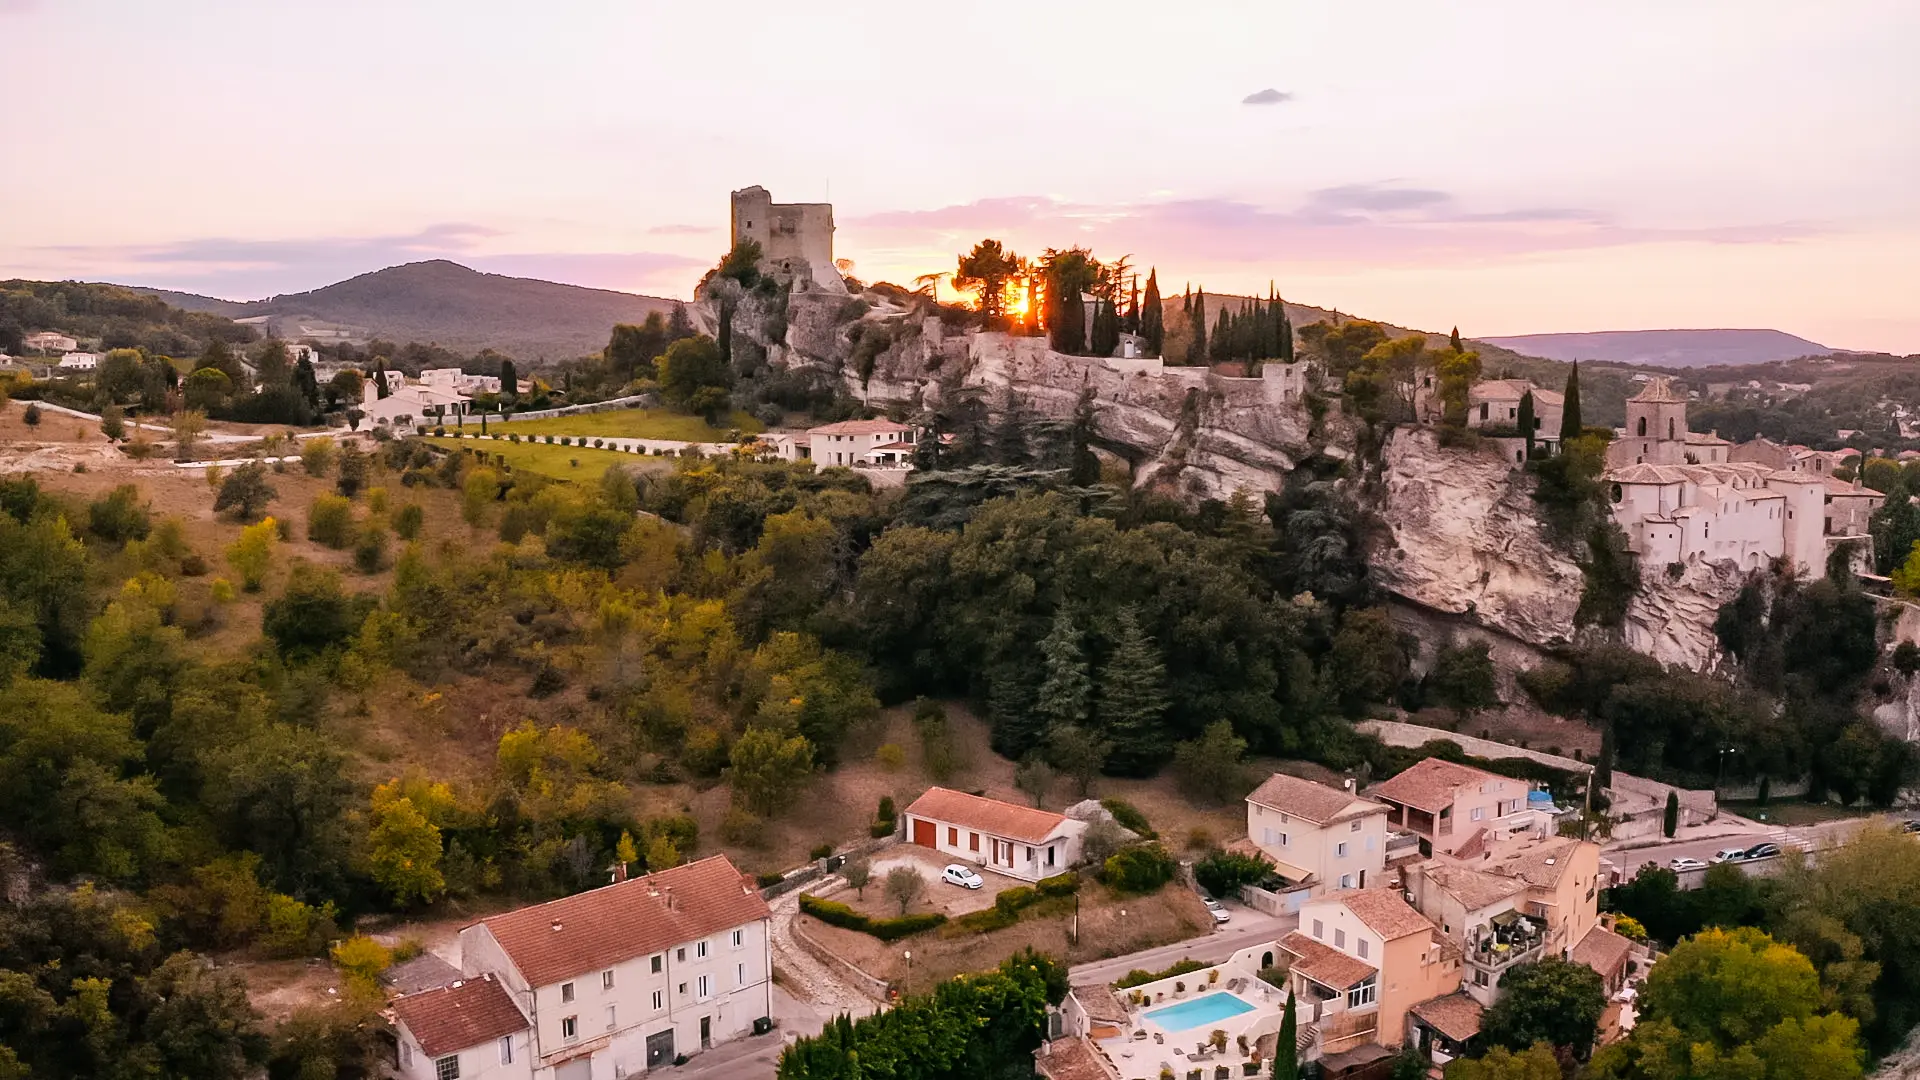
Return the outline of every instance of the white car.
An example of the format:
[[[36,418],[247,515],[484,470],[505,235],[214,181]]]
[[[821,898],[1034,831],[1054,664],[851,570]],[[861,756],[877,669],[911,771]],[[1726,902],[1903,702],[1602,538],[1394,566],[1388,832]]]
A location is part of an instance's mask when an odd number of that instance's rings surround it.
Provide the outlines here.
[[[1743,861],[1747,860],[1747,850],[1743,848],[1721,849],[1712,858],[1712,863],[1725,863]]]
[[[1698,859],[1690,857],[1677,857],[1670,861],[1670,868],[1680,872],[1705,869],[1709,865]]]
[[[1219,901],[1207,896],[1203,896],[1202,900],[1216,924],[1224,924],[1230,921],[1230,913]]]
[[[948,864],[942,872],[942,880],[948,883],[970,889],[980,889],[984,883],[980,875],[963,865],[959,864]]]

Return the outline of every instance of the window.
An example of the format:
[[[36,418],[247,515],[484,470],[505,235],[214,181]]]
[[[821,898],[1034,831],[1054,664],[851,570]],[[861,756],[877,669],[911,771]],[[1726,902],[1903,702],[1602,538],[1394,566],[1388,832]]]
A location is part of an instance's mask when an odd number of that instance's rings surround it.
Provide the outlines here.
[[[614,1030],[616,1027],[616,1006],[612,1005],[608,1005],[605,1010],[606,1016],[606,1030]]]
[[[1485,807],[1473,807],[1470,814],[1470,819],[1476,821],[1484,819]]]
[[[1045,850],[1045,863],[1047,867],[1052,867],[1056,865],[1056,849],[1049,845]]]
[[[1034,861],[1035,853],[1034,848],[1028,845],[1025,849],[1025,857],[1028,862]]]
[[[1346,944],[1346,936],[1343,929],[1336,928],[1334,932],[1334,944],[1336,948],[1344,948]]]
[[[706,1000],[711,994],[711,977],[707,975],[700,975],[697,981],[697,992],[696,996],[697,1000]]]
[[[1366,838],[1365,845],[1365,849],[1369,852],[1376,850],[1377,837],[1371,835]]]
[[[1353,888],[1353,877],[1351,874],[1341,875],[1338,886],[1343,889]]]
[[[976,852],[980,850],[980,835],[976,832],[969,832],[969,850]]]
[[[948,842],[949,846],[958,848],[959,844],[957,827],[948,826]]]
[[[507,1065],[513,1063],[513,1044],[512,1035],[500,1037],[498,1048],[500,1064]]]
[[[1344,842],[1336,844],[1336,858],[1346,858],[1348,845]]]
[[[577,1040],[578,1034],[577,1016],[567,1016],[561,1020],[561,1031],[563,1040],[570,1042]]]
[[[1362,822],[1356,819],[1350,826],[1350,831],[1359,831],[1362,826]]]
[[[681,962],[686,962],[686,950],[683,946],[676,950],[676,961]]]
[[[400,1061],[403,1068],[411,1068],[412,1064],[412,1049],[410,1044],[403,1040],[400,1043]]]
[[[1323,939],[1324,935],[1324,928],[1322,920],[1314,919],[1312,925],[1312,936],[1316,939]]]
[[[610,990],[614,988],[615,984],[615,975],[613,969],[609,969],[602,972],[602,982],[603,990]]]
[[[688,989],[688,984],[684,982],[678,983],[677,991],[679,995],[684,997],[687,993]]]
[[[1348,1008],[1353,1008],[1374,1003],[1377,999],[1377,976],[1369,976],[1366,981],[1348,992]]]
[[[745,965],[742,963],[737,965],[737,969],[736,986],[745,986],[747,981],[745,969]]]
[[[457,1055],[449,1055],[435,1060],[435,1070],[436,1080],[457,1080],[460,1076],[459,1059]]]
[[[1280,846],[1284,847],[1288,846],[1289,841],[1288,836],[1285,832],[1278,833],[1278,841]]]
[[[731,932],[731,943],[734,948],[739,948],[744,946],[744,930],[737,929]]]
[[[1356,940],[1357,954],[1362,960],[1368,958],[1369,952],[1369,943],[1367,939],[1362,938]]]
[[[571,982],[561,984],[561,1003],[572,1003],[575,999],[575,984]]]
[[[696,944],[696,957],[703,959],[707,957],[708,953],[708,942],[702,940]]]
[[[664,1007],[664,991],[658,990],[652,991],[652,1009],[658,1011]]]
[[[651,957],[650,966],[650,970],[652,974],[659,974],[663,972],[664,954],[657,954]]]

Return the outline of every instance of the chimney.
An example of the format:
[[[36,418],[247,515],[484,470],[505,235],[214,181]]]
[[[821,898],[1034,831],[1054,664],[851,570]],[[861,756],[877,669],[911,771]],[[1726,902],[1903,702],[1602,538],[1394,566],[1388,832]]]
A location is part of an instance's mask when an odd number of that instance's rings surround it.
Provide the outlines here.
[[[1357,783],[1356,779],[1350,777],[1343,780],[1343,787],[1347,792],[1351,793],[1355,792]]]
[[[551,930],[554,932],[558,932],[562,930],[562,922],[558,919],[554,919],[551,923]]]
[[[629,876],[627,864],[621,861],[617,861],[609,866],[610,883],[617,884],[627,881]]]

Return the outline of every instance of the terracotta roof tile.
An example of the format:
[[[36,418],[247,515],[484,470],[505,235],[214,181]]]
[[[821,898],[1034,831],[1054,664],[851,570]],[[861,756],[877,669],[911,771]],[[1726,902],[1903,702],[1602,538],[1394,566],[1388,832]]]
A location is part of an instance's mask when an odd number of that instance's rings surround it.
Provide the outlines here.
[[[1247,801],[1318,824],[1326,824],[1338,818],[1348,807],[1357,802],[1366,804],[1366,809],[1359,813],[1387,813],[1389,808],[1361,797],[1352,792],[1281,773],[1274,773],[1247,797]]]
[[[1434,924],[1403,900],[1396,891],[1379,888],[1332,891],[1314,902],[1329,901],[1341,903],[1363,923],[1389,941],[1420,932],[1431,932],[1436,929]]]
[[[871,435],[910,430],[909,425],[886,420],[850,420],[808,429],[808,434],[846,435]]]
[[[1504,899],[1524,893],[1528,887],[1526,882],[1515,878],[1485,872],[1467,867],[1429,863],[1422,869],[1426,876],[1439,888],[1456,898],[1469,911],[1477,910]]]
[[[1633,948],[1632,941],[1602,926],[1594,926],[1575,947],[1571,955],[1572,963],[1586,965],[1606,978],[1611,978],[1630,955]]]
[[[1067,819],[1064,815],[990,799],[940,787],[931,787],[904,811],[913,816],[961,826],[995,836],[1039,844],[1052,836]]]
[[[1039,1074],[1052,1080],[1111,1080],[1112,1074],[1101,1063],[1098,1054],[1086,1038],[1060,1039],[1042,1045],[1045,1052],[1035,1055],[1035,1066]]]
[[[1072,986],[1072,993],[1091,1018],[1124,1023],[1128,1021],[1128,1013],[1119,998],[1107,983],[1077,984]]]
[[[1433,758],[1427,758],[1371,789],[1368,794],[1378,798],[1435,812],[1452,803],[1455,791],[1463,786],[1507,779],[1468,766]]]
[[[482,921],[531,986],[544,986],[770,917],[769,908],[750,879],[745,878],[724,855],[717,855],[692,863],[498,916]]]
[[[1689,399],[1686,395],[1673,390],[1670,378],[1665,376],[1655,376],[1648,381],[1643,389],[1627,400],[1634,402],[1655,403],[1686,403]]]
[[[401,997],[392,1004],[396,1019],[404,1024],[430,1059],[465,1050],[526,1029],[529,1024],[501,983],[489,975],[455,982],[447,986]]]
[[[1498,854],[1496,863],[1492,868],[1495,872],[1519,879],[1531,886],[1543,888],[1555,887],[1571,864],[1583,841],[1566,837],[1549,837],[1534,841],[1529,841],[1517,852]]]
[[[1334,949],[1297,930],[1286,935],[1279,943],[1283,949],[1299,958],[1290,965],[1291,970],[1334,990],[1347,990],[1379,970],[1372,965]]]
[[[1481,1032],[1482,1006],[1462,992],[1451,994],[1426,1000],[1413,1006],[1411,1012],[1445,1037],[1456,1042],[1464,1042]]]

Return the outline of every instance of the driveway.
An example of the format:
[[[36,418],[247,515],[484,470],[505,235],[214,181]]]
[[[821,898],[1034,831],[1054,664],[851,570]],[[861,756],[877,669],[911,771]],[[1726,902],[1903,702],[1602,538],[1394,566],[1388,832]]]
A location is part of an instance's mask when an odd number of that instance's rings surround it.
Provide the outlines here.
[[[884,879],[891,869],[902,866],[911,867],[926,880],[927,886],[921,903],[917,903],[912,910],[938,911],[951,918],[992,907],[998,894],[1006,889],[1032,884],[977,867],[930,850],[906,844],[898,844],[886,850],[884,855],[874,859],[865,903],[858,903],[844,894],[836,899],[854,904],[870,914],[891,916],[899,913],[884,899]],[[941,877],[944,866],[957,862],[975,870],[984,882],[980,889],[969,889],[947,883]]]

